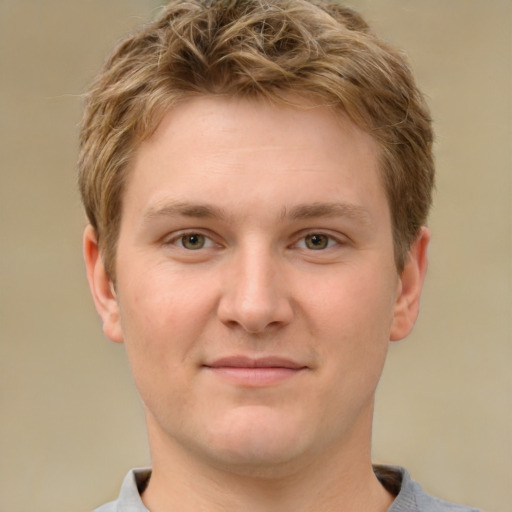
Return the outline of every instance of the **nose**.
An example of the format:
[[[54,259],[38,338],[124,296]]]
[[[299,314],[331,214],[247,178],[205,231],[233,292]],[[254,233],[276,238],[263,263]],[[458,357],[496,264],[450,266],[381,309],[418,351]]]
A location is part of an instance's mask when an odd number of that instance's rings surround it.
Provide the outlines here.
[[[293,319],[293,306],[283,276],[276,257],[272,255],[270,251],[252,249],[248,248],[230,262],[224,275],[223,292],[218,305],[218,318],[227,325],[233,326],[237,325],[249,333],[255,334],[264,332],[269,328],[287,325]]]

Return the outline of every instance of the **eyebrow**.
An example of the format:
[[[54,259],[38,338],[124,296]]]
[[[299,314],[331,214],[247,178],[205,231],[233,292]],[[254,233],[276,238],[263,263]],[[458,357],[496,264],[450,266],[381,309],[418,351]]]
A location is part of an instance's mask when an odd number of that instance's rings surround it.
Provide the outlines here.
[[[158,217],[168,217],[179,216],[195,218],[204,218],[224,220],[228,217],[222,209],[212,205],[206,204],[199,204],[183,202],[175,202],[164,205],[152,207],[147,210],[144,214],[144,218],[148,220]]]
[[[295,220],[305,220],[317,218],[336,217],[344,217],[360,221],[366,224],[370,223],[371,217],[368,211],[362,206],[350,203],[336,202],[314,202],[316,203],[298,205],[291,208],[284,207],[281,214],[281,218]],[[179,202],[173,202],[167,204],[150,207],[144,214],[144,219],[149,220],[160,217],[173,217],[178,216],[194,218],[212,219],[225,220],[229,217],[223,209],[210,204]]]
[[[282,217],[288,217],[294,220],[305,220],[314,218],[331,217],[346,217],[352,219],[361,221],[365,223],[369,223],[371,219],[369,212],[362,206],[350,203],[322,203],[318,202],[316,203],[295,206],[288,211],[285,207]]]

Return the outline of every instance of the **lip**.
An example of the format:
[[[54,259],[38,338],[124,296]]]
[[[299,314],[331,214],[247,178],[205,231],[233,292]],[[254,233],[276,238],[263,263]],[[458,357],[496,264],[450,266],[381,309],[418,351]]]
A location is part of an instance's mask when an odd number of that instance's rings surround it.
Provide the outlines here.
[[[252,358],[244,356],[230,356],[217,359],[204,365],[202,367],[217,377],[234,384],[245,387],[264,387],[276,385],[289,380],[308,369],[308,367],[296,361],[280,357],[270,357]]]

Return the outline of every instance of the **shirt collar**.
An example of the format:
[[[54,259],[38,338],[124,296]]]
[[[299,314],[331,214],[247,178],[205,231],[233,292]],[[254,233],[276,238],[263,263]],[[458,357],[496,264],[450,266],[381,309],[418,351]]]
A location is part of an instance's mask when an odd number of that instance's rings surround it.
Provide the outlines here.
[[[375,466],[374,471],[377,477],[384,487],[392,493],[398,492],[394,501],[387,512],[419,512],[416,496],[418,492],[422,492],[418,484],[412,481],[408,472],[403,468],[396,466]],[[146,487],[151,475],[151,468],[137,468],[130,471],[126,476],[123,482],[116,509],[119,512],[149,512],[142,502],[141,495]]]
[[[124,479],[118,501],[116,510],[120,512],[149,512],[142,502],[141,495],[148,483],[151,473],[151,469],[147,468],[137,468],[131,470]]]

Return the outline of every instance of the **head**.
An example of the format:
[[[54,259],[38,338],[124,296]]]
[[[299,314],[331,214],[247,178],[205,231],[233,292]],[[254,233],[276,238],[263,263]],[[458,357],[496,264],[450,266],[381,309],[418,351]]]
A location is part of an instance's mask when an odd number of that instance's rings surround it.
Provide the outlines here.
[[[402,56],[374,37],[356,14],[335,4],[290,0],[188,1],[172,2],[155,22],[136,31],[118,46],[89,92],[82,133],[81,186],[90,222],[84,237],[84,251],[92,293],[108,339],[125,344],[134,378],[145,407],[154,469],[185,461],[252,474],[288,476],[298,468],[333,461],[351,469],[370,460],[370,437],[374,395],[390,341],[404,338],[414,325],[426,264],[428,232],[424,226],[432,182],[430,119]]]
[[[141,143],[153,134],[166,113],[184,101],[196,97],[217,97],[254,99],[273,104],[285,104],[301,108],[303,102],[329,108],[346,116],[377,142],[380,174],[391,214],[395,262],[398,272],[402,271],[411,245],[426,221],[430,205],[434,178],[431,122],[428,110],[404,57],[400,52],[375,36],[358,14],[334,1],[280,0],[181,0],[173,0],[154,21],[137,29],[120,42],[106,62],[87,94],[81,137],[79,168],[80,189],[88,218],[95,231],[107,273],[115,282],[116,266],[116,250],[125,188],[134,156]]]

